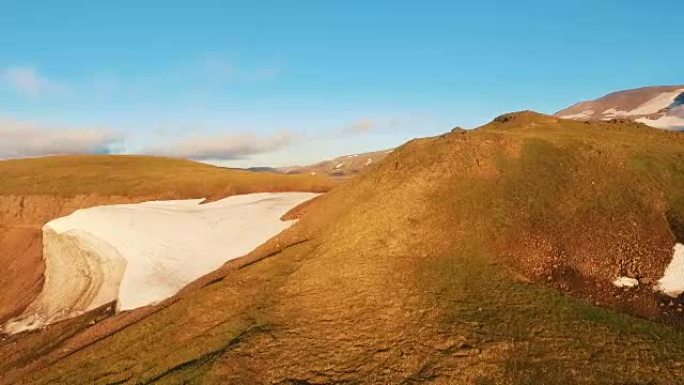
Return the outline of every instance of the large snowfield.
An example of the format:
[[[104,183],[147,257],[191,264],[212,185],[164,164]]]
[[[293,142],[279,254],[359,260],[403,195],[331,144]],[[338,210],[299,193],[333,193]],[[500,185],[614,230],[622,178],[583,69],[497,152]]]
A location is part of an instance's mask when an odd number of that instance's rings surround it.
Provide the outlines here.
[[[52,220],[43,227],[43,252],[46,266],[44,287],[40,295],[19,318],[9,323],[5,328],[8,333],[32,329],[97,308],[116,300],[118,310],[128,310],[159,302],[173,295],[190,282],[218,268],[227,261],[244,255],[293,224],[279,220],[288,211],[297,205],[315,197],[315,193],[258,193],[230,197],[216,202],[201,204],[202,200],[155,201],[133,204],[102,206],[79,210],[68,216]]]

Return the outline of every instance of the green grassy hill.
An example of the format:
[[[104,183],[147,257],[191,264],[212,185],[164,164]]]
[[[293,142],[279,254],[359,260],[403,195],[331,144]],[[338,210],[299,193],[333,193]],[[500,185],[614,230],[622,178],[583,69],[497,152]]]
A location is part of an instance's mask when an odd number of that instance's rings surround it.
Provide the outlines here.
[[[397,149],[373,170],[339,186],[294,213],[301,216],[299,223],[250,255],[201,280],[176,297],[157,306],[103,319],[94,313],[28,335],[16,336],[0,344],[2,383],[59,384],[339,384],[347,383],[520,384],[678,384],[684,377],[684,335],[680,303],[656,296],[650,287],[661,275],[681,234],[684,212],[684,134],[661,131],[630,122],[577,122],[528,112],[505,115],[478,129],[411,141]],[[640,279],[640,287],[626,292],[610,284],[620,274]]]

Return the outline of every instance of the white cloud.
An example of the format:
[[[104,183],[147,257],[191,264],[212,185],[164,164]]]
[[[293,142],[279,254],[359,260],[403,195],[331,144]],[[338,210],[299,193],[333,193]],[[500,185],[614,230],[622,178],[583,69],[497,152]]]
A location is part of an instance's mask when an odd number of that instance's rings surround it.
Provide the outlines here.
[[[38,72],[32,67],[24,67],[18,66],[16,67],[9,67],[3,70],[0,75],[2,82],[16,90],[19,93],[34,97],[52,91],[65,88],[63,86],[46,78]]]
[[[182,139],[168,145],[151,148],[142,152],[152,155],[159,155],[201,160],[228,160],[243,159],[251,155],[275,151],[290,144],[295,139],[295,135],[290,132],[284,131],[270,136],[263,137],[248,133],[195,137]]]
[[[69,154],[108,153],[123,139],[118,135],[108,130],[59,128],[43,127],[32,123],[9,120],[0,120],[0,158],[5,159],[46,155]]]
[[[360,134],[367,133],[371,131],[377,127],[377,123],[370,119],[360,119],[349,126],[344,128],[343,131],[345,133],[356,134]]]
[[[344,134],[366,134],[370,133],[381,134],[394,133],[399,129],[412,129],[425,123],[425,118],[416,115],[390,116],[383,117],[376,115],[372,117],[363,117],[354,121],[340,130]]]

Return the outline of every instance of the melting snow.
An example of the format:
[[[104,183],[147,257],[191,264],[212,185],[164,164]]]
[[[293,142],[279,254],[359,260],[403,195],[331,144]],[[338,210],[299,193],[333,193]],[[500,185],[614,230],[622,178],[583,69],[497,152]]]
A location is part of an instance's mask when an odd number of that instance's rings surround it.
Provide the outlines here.
[[[658,282],[655,289],[671,297],[677,297],[684,292],[684,245],[678,242],[674,247],[672,260],[665,270],[664,275]]]
[[[637,287],[639,283],[638,280],[630,277],[621,276],[623,277],[619,277],[612,282],[614,286],[621,288],[632,288]]]
[[[560,117],[564,119],[587,119],[591,117],[594,113],[594,110],[589,109],[591,110],[585,110],[578,113],[561,115]]]
[[[672,105],[677,96],[684,92],[684,88],[679,90],[668,92],[664,92],[633,110],[628,113],[631,115],[648,115],[656,113]]]
[[[44,226],[44,258],[46,263],[45,282],[42,292],[21,316],[7,324],[4,331],[12,333],[39,327],[45,324],[74,316],[116,300],[119,310],[132,309],[161,301],[173,295],[190,282],[218,268],[227,261],[244,255],[291,225],[292,221],[284,222],[279,219],[293,207],[316,196],[314,193],[259,193],[229,197],[219,201],[199,205],[202,200],[152,201],[143,203],[102,206],[79,210],[68,216],[53,220]]]
[[[602,114],[604,117],[604,119],[612,119],[612,118],[629,116],[632,114],[629,112],[618,110],[614,107],[604,111]]]
[[[606,110],[602,112],[603,120],[609,120],[614,118],[627,117],[636,118],[634,117],[653,115],[671,106],[677,97],[684,92],[684,88],[676,91],[662,93],[653,98],[634,109],[630,111],[621,111],[614,107]],[[684,127],[684,118],[673,116],[662,116],[657,119],[650,119],[645,117],[635,120],[656,128],[675,129],[679,129]]]
[[[667,129],[684,129],[684,118],[675,116],[663,116],[654,120],[646,118],[641,118],[636,120],[636,121],[653,127]]]

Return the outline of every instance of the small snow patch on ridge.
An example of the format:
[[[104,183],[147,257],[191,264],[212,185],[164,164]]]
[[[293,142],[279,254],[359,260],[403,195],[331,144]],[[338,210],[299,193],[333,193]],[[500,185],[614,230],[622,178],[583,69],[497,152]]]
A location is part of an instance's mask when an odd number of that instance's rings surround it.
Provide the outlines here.
[[[570,114],[560,115],[561,118],[566,119],[588,119],[596,112],[592,109],[587,109],[589,110],[585,110],[578,113]]]
[[[674,246],[673,256],[672,260],[665,270],[663,277],[657,282],[656,290],[675,298],[684,293],[684,244],[678,243]]]
[[[637,108],[629,112],[630,115],[647,115],[656,113],[670,106],[674,103],[676,99],[684,90],[684,89],[680,89],[670,92],[666,92],[659,95],[654,98],[643,104]]]
[[[617,278],[611,283],[615,286],[621,288],[633,288],[638,286],[639,284],[638,280],[634,278],[623,276]]]

